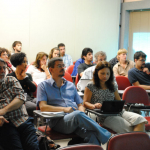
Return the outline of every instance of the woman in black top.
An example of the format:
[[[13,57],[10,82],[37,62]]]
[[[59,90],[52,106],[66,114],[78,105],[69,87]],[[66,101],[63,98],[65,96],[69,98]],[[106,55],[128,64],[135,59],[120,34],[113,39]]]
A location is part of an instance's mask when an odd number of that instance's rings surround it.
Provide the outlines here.
[[[16,53],[12,55],[10,60],[14,67],[16,67],[16,68],[15,72],[13,72],[7,75],[8,76],[12,76],[16,78],[20,83],[24,91],[24,93],[27,93],[27,96],[25,104],[27,111],[29,115],[29,116],[33,116],[33,110],[36,110],[36,98],[34,98],[32,93],[36,91],[36,85],[32,82],[33,80],[32,81],[32,76],[28,73],[26,73],[27,64],[28,62],[27,63],[27,58],[25,53]]]

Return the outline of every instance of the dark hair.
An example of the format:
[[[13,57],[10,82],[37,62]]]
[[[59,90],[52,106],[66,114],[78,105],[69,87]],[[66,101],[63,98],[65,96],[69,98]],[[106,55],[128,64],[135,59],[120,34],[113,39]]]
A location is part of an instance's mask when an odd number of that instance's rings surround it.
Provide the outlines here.
[[[14,43],[12,45],[13,50],[14,48],[17,44],[21,44],[21,45],[23,44],[19,41],[14,41]]]
[[[24,59],[26,56],[26,54],[22,52],[18,53],[16,53],[11,56],[10,60],[13,66],[16,67],[19,65],[21,65],[23,63]]]
[[[55,62],[58,61],[63,61],[63,59],[59,57],[55,57],[51,59],[50,59],[48,63],[48,68],[54,68]]]
[[[58,51],[60,50],[56,47],[55,47],[52,49],[51,50],[48,57],[49,59],[53,58],[53,54],[55,50],[59,50]],[[60,58],[60,55],[59,56]]]
[[[0,46],[0,57],[2,53],[6,52],[8,55],[8,50],[4,48],[1,48]]]
[[[106,84],[107,88],[111,91],[114,91],[114,78],[113,71],[110,64],[106,61],[101,61],[103,62],[99,62],[97,65],[93,74],[93,80],[94,84],[97,88],[101,88],[100,81],[99,83],[100,80],[98,76],[99,69],[100,70],[104,68],[109,68],[110,72],[110,78],[109,78],[107,82],[106,80]]]
[[[45,56],[48,58],[48,55],[44,52],[40,52],[38,53],[37,53],[35,62],[33,64],[35,67],[39,69],[40,67],[40,61],[44,55]],[[44,72],[44,71],[41,67],[41,71]]]
[[[61,43],[59,45],[58,43],[58,48],[61,47],[65,47],[65,44]]]
[[[86,56],[89,52],[93,53],[93,50],[90,48],[84,48],[82,51],[82,53],[81,58],[84,59],[83,55],[84,56]]]
[[[0,57],[0,62],[4,63],[6,66],[6,62],[1,58]]]
[[[137,60],[141,57],[145,59],[146,59],[147,55],[146,57],[146,54],[141,51],[137,51],[134,55],[134,62],[136,58]]]

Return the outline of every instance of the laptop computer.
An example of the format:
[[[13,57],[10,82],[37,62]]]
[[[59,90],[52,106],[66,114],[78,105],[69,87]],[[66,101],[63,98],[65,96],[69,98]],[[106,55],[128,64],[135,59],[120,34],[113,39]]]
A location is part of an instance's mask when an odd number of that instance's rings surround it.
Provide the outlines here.
[[[92,81],[90,80],[92,79],[81,79],[80,89],[81,87],[80,91],[84,93],[85,87],[87,86],[88,82]]]
[[[121,112],[123,108],[125,101],[118,100],[114,100],[112,101],[103,101],[101,109],[94,109],[95,111],[103,114],[117,114]]]

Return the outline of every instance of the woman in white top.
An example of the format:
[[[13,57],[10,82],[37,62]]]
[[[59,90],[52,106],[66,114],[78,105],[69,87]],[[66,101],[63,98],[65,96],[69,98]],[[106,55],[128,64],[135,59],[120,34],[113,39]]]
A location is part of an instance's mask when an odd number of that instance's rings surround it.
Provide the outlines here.
[[[33,80],[37,85],[43,81],[50,78],[51,76],[47,67],[46,68],[46,64],[48,56],[47,54],[43,52],[39,52],[36,57],[36,59],[34,63],[33,64],[32,66],[31,64],[27,70],[27,73],[30,73],[33,79]]]

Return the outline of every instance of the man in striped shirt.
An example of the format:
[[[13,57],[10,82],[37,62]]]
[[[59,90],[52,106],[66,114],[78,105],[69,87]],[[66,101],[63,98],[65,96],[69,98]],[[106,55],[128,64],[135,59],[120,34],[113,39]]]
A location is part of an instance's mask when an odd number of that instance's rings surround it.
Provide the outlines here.
[[[4,149],[11,150],[31,150],[29,149],[35,150],[39,150],[39,147],[34,127],[32,122],[32,118],[28,116],[26,109],[24,104],[26,99],[24,95],[24,92],[20,84],[16,78],[9,76],[10,77],[5,77],[6,69],[6,64],[4,60],[0,58],[0,147],[1,145]]]

